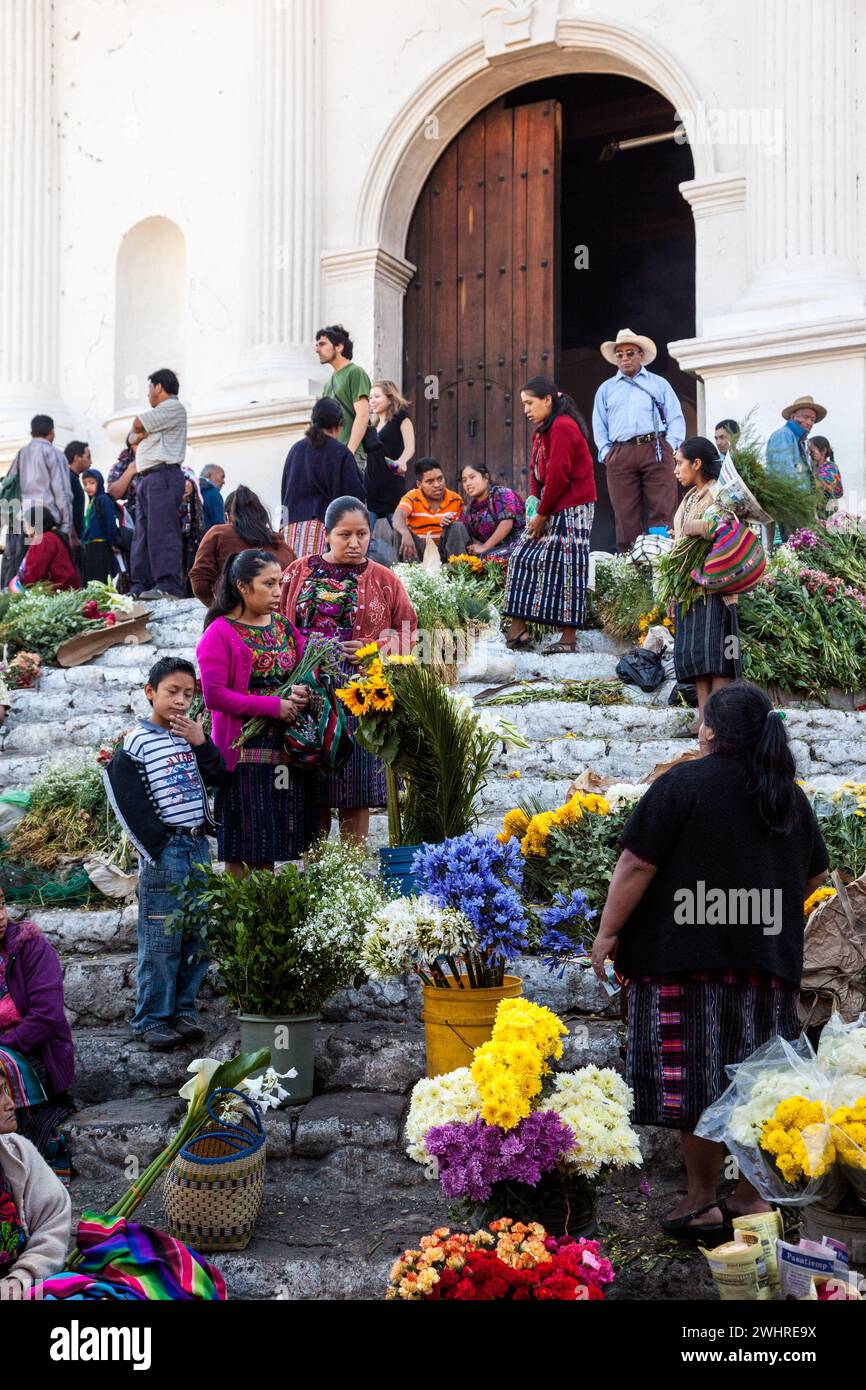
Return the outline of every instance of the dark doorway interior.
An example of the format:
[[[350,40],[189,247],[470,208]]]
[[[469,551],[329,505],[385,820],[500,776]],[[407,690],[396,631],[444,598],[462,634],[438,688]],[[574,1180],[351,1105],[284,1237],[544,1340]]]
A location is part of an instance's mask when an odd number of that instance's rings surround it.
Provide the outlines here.
[[[614,370],[599,354],[599,345],[625,326],[654,339],[660,351],[650,370],[668,378],[680,397],[689,431],[695,432],[697,416],[696,382],[667,354],[666,343],[695,334],[695,244],[693,216],[677,185],[693,177],[693,159],[688,145],[671,141],[612,152],[611,143],[674,130],[674,107],[655,91],[632,79],[600,74],[577,74],[534,83],[508,94],[506,105],[557,99],[562,111],[560,254],[560,324],[557,365],[559,386],[572,394],[590,426],[595,390]],[[615,549],[612,521],[603,468],[597,465],[598,504],[592,544],[597,549]]]

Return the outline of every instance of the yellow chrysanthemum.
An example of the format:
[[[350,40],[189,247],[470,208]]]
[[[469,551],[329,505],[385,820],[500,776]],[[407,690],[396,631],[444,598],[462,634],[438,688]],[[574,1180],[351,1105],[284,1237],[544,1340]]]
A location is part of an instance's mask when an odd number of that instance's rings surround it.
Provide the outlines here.
[[[516,808],[507,812],[503,820],[503,830],[497,838],[501,843],[507,843],[513,838],[521,839],[525,835],[530,819],[525,811]]]
[[[525,834],[521,842],[521,851],[525,857],[534,856],[547,857],[548,852],[546,843],[551,829],[555,823],[555,812],[545,812],[534,816],[530,820]]]
[[[818,889],[807,898],[804,903],[804,915],[807,919],[820,903],[836,896],[836,890],[830,886],[825,886]]]
[[[577,793],[575,798],[579,803],[583,810],[595,814],[606,815],[610,813],[610,805],[604,796],[594,793]]]
[[[564,827],[576,824],[583,816],[583,809],[578,796],[574,796],[554,813],[554,822],[557,826]]]
[[[479,573],[483,571],[483,563],[477,556],[468,554],[450,556],[447,564],[452,565],[464,564],[468,566],[473,573]]]

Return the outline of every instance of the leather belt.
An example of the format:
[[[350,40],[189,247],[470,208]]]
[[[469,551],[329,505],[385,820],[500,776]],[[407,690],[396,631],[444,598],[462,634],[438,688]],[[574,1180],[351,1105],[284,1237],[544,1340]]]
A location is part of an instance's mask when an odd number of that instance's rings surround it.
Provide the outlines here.
[[[194,838],[204,838],[207,834],[207,826],[203,823],[195,827],[180,826],[176,827],[174,833],[179,835],[182,834],[188,835]]]
[[[637,445],[654,442],[657,435],[653,432],[638,436],[626,441],[620,441],[632,445]],[[657,436],[661,439],[666,438],[666,431],[659,431]]]

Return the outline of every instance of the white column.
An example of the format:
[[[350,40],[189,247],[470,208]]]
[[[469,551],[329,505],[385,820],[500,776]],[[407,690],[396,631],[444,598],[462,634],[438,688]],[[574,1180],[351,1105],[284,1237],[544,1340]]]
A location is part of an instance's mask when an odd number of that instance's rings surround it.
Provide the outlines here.
[[[750,287],[742,307],[801,305],[799,317],[810,302],[813,314],[862,308],[864,288],[856,267],[857,194],[855,142],[856,102],[855,98],[853,8],[850,0],[761,0],[756,9],[751,45],[750,101],[754,103],[747,145],[747,191]]]
[[[321,269],[323,86],[323,7],[320,0],[255,0],[255,60],[252,74],[254,125],[250,155],[251,177],[248,300],[243,343],[243,381],[273,397],[309,396],[324,375],[313,350],[314,335],[319,326]]]
[[[58,129],[54,101],[53,34],[54,0],[2,0],[0,7],[0,433],[9,436],[23,433],[31,415],[38,412],[54,414],[58,410],[57,331],[59,265]]]

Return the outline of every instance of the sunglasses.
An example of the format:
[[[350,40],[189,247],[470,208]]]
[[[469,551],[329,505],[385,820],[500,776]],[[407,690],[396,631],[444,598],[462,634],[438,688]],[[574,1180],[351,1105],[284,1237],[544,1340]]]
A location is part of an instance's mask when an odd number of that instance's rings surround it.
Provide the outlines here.
[[[631,358],[639,356],[639,350],[630,349],[628,350],[615,350],[615,357]]]

